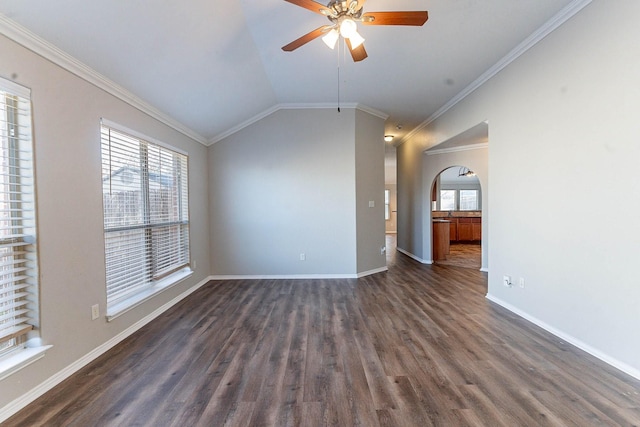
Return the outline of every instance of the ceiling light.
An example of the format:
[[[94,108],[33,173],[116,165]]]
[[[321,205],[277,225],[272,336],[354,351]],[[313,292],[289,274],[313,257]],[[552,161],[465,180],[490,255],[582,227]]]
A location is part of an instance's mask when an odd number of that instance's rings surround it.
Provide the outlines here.
[[[465,167],[461,167],[459,170],[459,177],[471,177],[476,176],[475,172],[472,171]]]
[[[330,30],[325,36],[322,37],[323,42],[330,48],[333,49],[335,48],[337,41],[339,37],[339,32],[335,29]]]
[[[392,135],[386,135],[385,134],[384,139],[387,142],[391,142],[394,138],[394,136]]]
[[[354,49],[360,46],[365,40],[356,30],[349,38],[349,40],[351,44],[351,48]]]
[[[355,34],[353,33],[357,33],[357,27],[356,22],[351,19],[347,18],[342,20],[340,24],[340,34],[345,38],[350,38]]]

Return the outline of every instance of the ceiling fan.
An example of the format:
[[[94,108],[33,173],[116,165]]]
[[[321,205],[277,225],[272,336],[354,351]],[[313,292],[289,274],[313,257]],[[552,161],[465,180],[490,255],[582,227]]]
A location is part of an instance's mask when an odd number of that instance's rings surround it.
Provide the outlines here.
[[[357,31],[357,21],[365,25],[391,25],[422,26],[428,20],[428,11],[422,11],[368,12],[363,14],[363,6],[366,0],[332,0],[325,6],[313,0],[284,0],[291,3],[325,16],[331,21],[331,25],[324,25],[306,34],[283,47],[283,51],[292,51],[321,36],[324,42],[333,50],[340,35],[344,38],[354,61],[362,61],[368,56],[363,44],[364,39]]]

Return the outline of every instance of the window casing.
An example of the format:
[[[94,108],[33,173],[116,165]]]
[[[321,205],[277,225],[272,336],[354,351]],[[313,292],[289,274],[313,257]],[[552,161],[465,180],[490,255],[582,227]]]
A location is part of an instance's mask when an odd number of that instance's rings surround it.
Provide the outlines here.
[[[0,78],[0,357],[19,349],[24,348],[28,339],[37,337],[38,320],[38,268],[36,243],[35,190],[33,163],[33,151],[30,95],[29,90]]]
[[[120,304],[157,285],[177,272],[188,268],[190,262],[189,241],[188,190],[188,160],[187,155],[162,145],[123,131],[102,121],[101,130],[102,171],[107,302],[107,313],[115,305]]]

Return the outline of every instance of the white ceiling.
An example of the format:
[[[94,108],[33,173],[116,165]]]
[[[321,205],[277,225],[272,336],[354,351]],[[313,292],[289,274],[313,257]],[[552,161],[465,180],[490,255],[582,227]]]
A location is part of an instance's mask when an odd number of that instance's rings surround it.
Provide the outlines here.
[[[369,57],[362,62],[353,63],[348,54],[344,58],[317,39],[291,53],[283,52],[281,47],[302,35],[329,22],[323,16],[281,0],[190,0],[186,1],[126,0],[3,0],[0,4],[0,13],[74,57],[170,117],[211,142],[282,104],[315,105],[335,105],[338,100],[338,63],[340,67],[340,102],[346,105],[357,103],[389,115],[384,132],[395,135],[398,141],[467,87],[533,33],[577,0],[367,0],[364,11],[429,10],[429,21],[422,27],[359,26]]]

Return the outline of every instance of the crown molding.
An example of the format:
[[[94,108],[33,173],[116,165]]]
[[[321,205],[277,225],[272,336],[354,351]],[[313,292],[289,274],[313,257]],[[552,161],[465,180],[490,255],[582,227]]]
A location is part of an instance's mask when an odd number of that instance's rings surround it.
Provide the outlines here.
[[[337,109],[341,108],[350,109],[357,109],[385,120],[388,118],[388,115],[380,111],[362,104],[354,103],[279,103],[265,110],[209,140],[206,145],[212,145],[234,134],[251,125],[280,110],[293,110],[316,109]]]
[[[481,86],[501,71],[534,46],[552,32],[558,28],[592,2],[592,0],[574,0],[560,11],[501,59],[489,69],[446,103],[428,118],[401,138],[398,145],[401,145],[456,105]]]
[[[381,111],[365,105],[361,104],[357,104],[356,109],[357,109],[370,114],[379,118],[386,120],[388,119],[389,115]]]
[[[188,137],[206,146],[207,139],[159,110],[122,87],[42,38],[0,13],[0,33],[33,52],[121,100],[135,108],[170,127]]]
[[[451,153],[466,151],[481,149],[488,148],[490,144],[486,143],[476,143],[478,144],[473,144],[455,147],[439,149],[429,149],[425,151],[425,155],[435,155]]]

